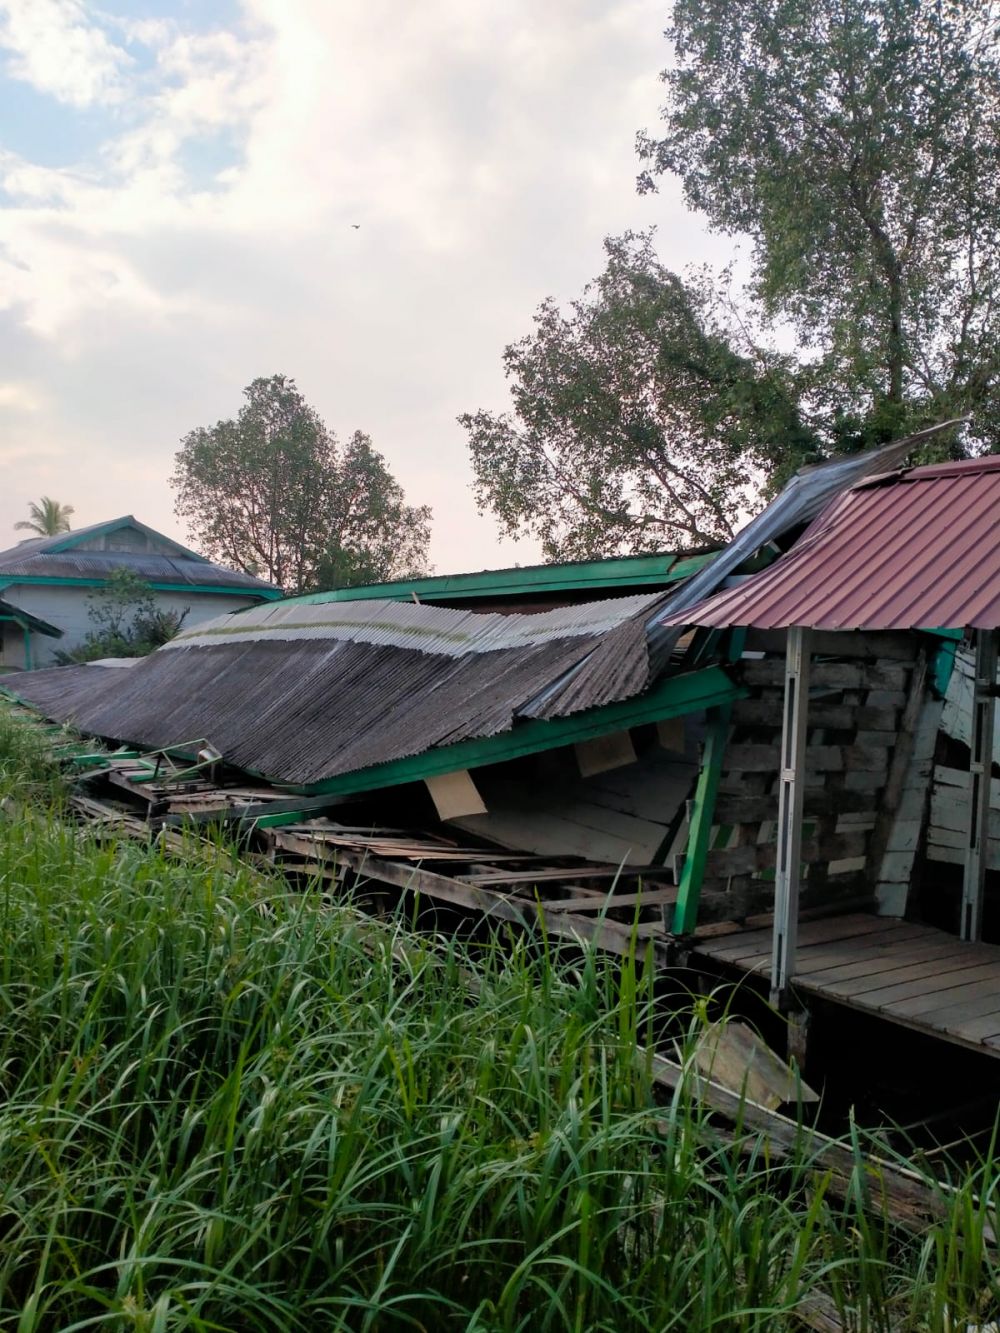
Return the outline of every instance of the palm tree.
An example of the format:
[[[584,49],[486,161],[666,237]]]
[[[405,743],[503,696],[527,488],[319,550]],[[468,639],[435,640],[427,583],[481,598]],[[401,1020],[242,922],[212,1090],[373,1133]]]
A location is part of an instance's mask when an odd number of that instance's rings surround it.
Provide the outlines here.
[[[43,496],[40,505],[29,503],[30,520],[21,521],[15,524],[15,529],[32,531],[41,536],[51,536],[70,531],[69,517],[75,512],[71,505],[63,505],[47,496]]]

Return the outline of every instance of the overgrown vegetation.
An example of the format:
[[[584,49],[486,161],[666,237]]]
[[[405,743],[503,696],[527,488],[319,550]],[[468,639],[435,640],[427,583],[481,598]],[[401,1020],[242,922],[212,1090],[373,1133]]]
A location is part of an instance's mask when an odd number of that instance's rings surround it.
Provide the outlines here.
[[[837,1203],[808,1159],[777,1165],[759,1140],[721,1136],[685,1094],[660,1105],[634,1048],[651,1040],[652,978],[640,963],[567,956],[506,938],[472,952],[451,939],[425,940],[398,924],[377,923],[218,856],[182,862],[80,830],[41,806],[0,821],[0,1329],[285,1330],[311,1329],[656,1330],[796,1329],[803,1301],[823,1293],[850,1330],[961,1328],[996,1309],[1000,1271],[983,1238],[993,1215],[991,1165],[965,1176],[946,1222],[909,1241],[865,1207],[864,1171],[849,1203]],[[0,796],[44,795],[52,772],[41,743],[18,722],[0,718]]]
[[[70,650],[58,650],[54,660],[60,665],[89,662],[111,657],[137,657],[146,656],[173,638],[183,626],[189,609],[174,611],[157,606],[153,586],[128,568],[123,567],[111,571],[104,586],[88,596],[88,615],[94,627],[77,646]]]

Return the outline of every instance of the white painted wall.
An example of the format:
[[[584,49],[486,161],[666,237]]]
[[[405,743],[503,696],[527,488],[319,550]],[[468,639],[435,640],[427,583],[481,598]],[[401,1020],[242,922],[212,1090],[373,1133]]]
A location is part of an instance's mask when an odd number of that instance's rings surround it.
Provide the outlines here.
[[[55,639],[33,632],[31,636],[34,667],[53,665],[56,651],[74,648],[95,627],[89,616],[88,597],[95,589],[85,587],[30,585],[10,585],[3,590],[3,598],[8,602],[63,630],[63,638]],[[183,593],[154,592],[158,609],[179,612],[189,609],[183,625],[187,628],[254,604],[254,599],[242,596],[192,591]],[[9,632],[4,636],[2,666],[24,667],[23,638],[16,626],[4,625]]]

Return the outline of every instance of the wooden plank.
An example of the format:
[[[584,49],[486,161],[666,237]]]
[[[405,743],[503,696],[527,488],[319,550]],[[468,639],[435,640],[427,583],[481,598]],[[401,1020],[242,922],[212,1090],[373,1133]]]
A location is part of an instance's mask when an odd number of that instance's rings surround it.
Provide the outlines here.
[[[807,947],[811,944],[826,941],[834,942],[838,940],[868,935],[879,935],[897,928],[898,924],[894,921],[865,914],[849,914],[842,916],[824,917],[818,920],[801,923],[799,931],[799,947]],[[723,956],[741,952],[743,942],[727,941],[725,945],[711,948],[712,956]],[[761,939],[770,940],[770,930],[760,929],[746,934],[743,940],[753,946]]]
[[[589,867],[564,867],[546,868],[535,871],[493,871],[473,872],[456,876],[464,882],[481,885],[531,884],[562,880],[575,882],[581,879],[633,879],[639,876],[649,875],[663,878],[668,874],[667,867],[659,866],[623,867],[601,866]]]
[[[609,909],[670,905],[676,902],[678,890],[675,885],[643,892],[624,894],[611,894],[586,897],[578,897],[561,900],[543,900],[542,905],[546,912],[599,912]]]
[[[843,658],[861,658],[873,664],[877,661],[913,662],[919,648],[911,633],[902,631],[826,631],[812,630],[814,654]],[[784,653],[784,631],[751,629],[747,631],[746,649],[778,654]]]
[[[706,735],[700,770],[688,816],[688,831],[684,857],[677,876],[678,892],[675,909],[670,924],[674,935],[687,935],[695,929],[713,829],[715,805],[726,755],[730,726],[731,709],[727,703],[708,711],[706,722]]]
[[[777,791],[763,795],[750,795],[740,792],[719,794],[716,805],[716,819],[718,824],[757,823],[776,820],[778,805]],[[872,801],[869,793],[821,788],[806,791],[804,795],[804,813],[806,817],[833,814],[872,813]]]
[[[462,816],[485,814],[487,808],[469,770],[456,770],[449,773],[435,775],[425,779],[425,785],[431,797],[439,818],[444,821]]]
[[[913,1015],[923,1018],[931,1027],[962,1030],[973,1018],[984,1018],[994,1014],[1000,1014],[1000,985],[995,981],[979,981],[971,984],[960,992],[960,998],[942,1005],[938,1004],[927,1010]],[[1000,1032],[1000,1020],[996,1029]]]
[[[981,1016],[965,1016],[959,1019],[948,1019],[943,1027],[934,1031],[944,1031],[966,1043],[974,1042],[985,1049],[987,1053],[993,1054],[1000,1049],[1000,1021],[995,1013],[991,1012]]]
[[[825,957],[836,957],[846,962],[880,950],[905,949],[909,946],[915,947],[926,938],[926,927],[889,921],[890,929],[879,932],[867,932],[836,940],[821,940],[802,946],[803,967],[808,969],[810,974],[823,966],[821,959]]]
[[[863,730],[895,734],[897,728],[898,710],[894,708],[876,708],[865,705],[839,704],[810,701],[809,731],[821,730],[850,731]],[[779,728],[782,721],[782,705],[779,695],[737,701],[733,708],[733,719],[736,724]]]
[[[838,942],[819,943],[800,949],[800,963],[796,971],[797,979],[812,981],[813,971],[838,964],[856,960],[869,955],[877,957],[880,937],[866,934]],[[747,957],[741,960],[741,966],[753,971],[760,966],[760,960]],[[899,942],[905,947],[906,940]]]
[[[865,1005],[877,1008],[895,1007],[901,1013],[908,1013],[903,1003],[918,997],[936,995],[975,980],[993,977],[1000,983],[1000,959],[977,963],[970,967],[950,967],[946,971],[930,974],[924,971],[908,980],[898,980],[891,984],[865,992]]]
[[[929,1221],[943,1219],[949,1210],[948,1187],[942,1183],[931,1186],[915,1172],[868,1154],[859,1160],[854,1150],[801,1123],[765,1108],[704,1078],[698,1081],[698,1097],[713,1110],[746,1131],[752,1131],[755,1145],[763,1135],[770,1155],[775,1160],[794,1154],[799,1161],[806,1155],[813,1162],[816,1170],[826,1172],[831,1193],[838,1197],[857,1197],[859,1164],[865,1173],[866,1193],[872,1207],[899,1226],[924,1236]],[[672,1061],[639,1048],[636,1055],[641,1068],[651,1068],[653,1079],[665,1087],[677,1089],[687,1077],[686,1070]]]
[[[848,997],[874,1009],[885,1008],[878,998],[882,992],[896,987],[900,988],[900,1001],[908,998],[904,991],[925,993],[928,988],[927,983],[933,968],[947,969],[951,980],[977,967],[996,967],[995,962],[984,963],[981,959],[952,957],[914,962],[907,961],[906,965],[892,970],[860,977],[832,980],[817,977],[814,982],[823,992],[840,999]]]
[[[905,691],[909,672],[906,665],[882,662],[867,664],[826,663],[818,662],[813,665],[812,686],[828,686],[832,688]],[[775,686],[784,684],[785,662],[779,658],[757,660],[745,659],[741,662],[741,673],[745,683],[754,686]]]
[[[810,978],[818,987],[831,982],[886,974],[918,964],[944,963],[963,958],[965,952],[957,938],[938,940],[915,939],[908,942],[905,949],[893,944],[890,936],[885,943],[878,943],[874,951],[869,951],[852,961],[819,969],[810,969]]]
[[[577,743],[574,749],[577,762],[581,776],[586,777],[634,764],[638,758],[629,731],[620,731],[609,735]]]
[[[713,876],[725,876],[774,869],[778,844],[770,841],[709,851],[706,858],[706,873]],[[865,856],[869,835],[868,830],[854,830],[836,834],[819,840],[807,839],[801,847],[801,862],[809,866],[822,862]]]

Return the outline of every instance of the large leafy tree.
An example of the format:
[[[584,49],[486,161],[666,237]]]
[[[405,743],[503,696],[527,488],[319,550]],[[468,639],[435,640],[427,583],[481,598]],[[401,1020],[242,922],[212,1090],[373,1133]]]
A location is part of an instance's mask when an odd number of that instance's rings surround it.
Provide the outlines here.
[[[814,453],[818,441],[799,419],[785,362],[740,351],[716,324],[710,292],[692,280],[686,283],[658,262],[648,233],[606,240],[607,266],[565,313],[550,299],[536,311],[533,333],[506,348],[504,362],[512,397],[512,413],[480,411],[459,417],[468,434],[479,505],[494,512],[504,532],[535,535],[548,559],[567,559],[703,545],[729,539],[753,481],[791,459],[800,462]]]
[[[368,437],[358,432],[342,447],[288,377],[278,375],[254,380],[244,392],[245,401],[236,418],[194,430],[184,438],[175,461],[176,512],[187,521],[193,538],[207,555],[269,580],[293,593],[425,572],[431,510],[407,505],[402,491]]]
[[[973,411],[972,440],[981,447],[1000,448],[1000,71],[997,9],[992,0],[676,0],[669,31],[677,60],[663,75],[668,95],[659,136],[639,135],[647,188],[664,172],[680,176],[688,202],[723,232],[749,234],[754,244],[754,290],[766,314],[791,322],[808,365],[803,387],[835,444],[889,437],[931,420]]]
[[[74,512],[73,506],[62,504],[44,495],[38,505],[33,502],[29,504],[30,519],[20,521],[15,524],[15,529],[32,531],[40,536],[54,536],[71,530],[70,519]]]

